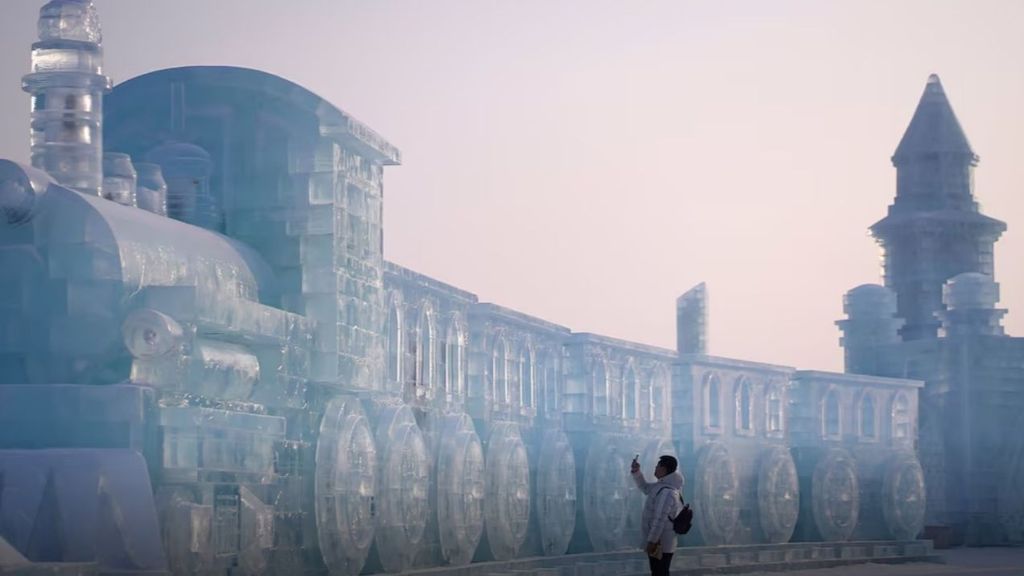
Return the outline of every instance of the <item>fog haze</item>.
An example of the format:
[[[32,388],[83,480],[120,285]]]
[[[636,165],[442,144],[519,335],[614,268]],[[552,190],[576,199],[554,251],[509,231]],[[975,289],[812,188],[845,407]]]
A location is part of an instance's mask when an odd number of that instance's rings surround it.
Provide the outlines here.
[[[657,2],[551,1],[309,1],[95,0],[103,26],[107,73],[117,83],[151,70],[182,65],[219,64],[259,68],[297,82],[359,118],[403,151],[403,165],[385,169],[385,257],[496,302],[574,329],[674,348],[674,297],[701,281],[709,283],[710,353],[809,368],[842,369],[836,321],[842,316],[842,294],[859,283],[880,282],[879,251],[866,228],[883,217],[895,194],[895,171],[889,159],[911,117],[929,74],[937,72],[980,162],[976,174],[976,197],[987,215],[1006,221],[1009,229],[996,246],[996,279],[1001,285],[1008,334],[1024,334],[1024,245],[1019,134],[1024,134],[1023,3],[1012,1]],[[41,0],[2,0],[0,17],[0,158],[28,158],[28,97],[20,89]]]

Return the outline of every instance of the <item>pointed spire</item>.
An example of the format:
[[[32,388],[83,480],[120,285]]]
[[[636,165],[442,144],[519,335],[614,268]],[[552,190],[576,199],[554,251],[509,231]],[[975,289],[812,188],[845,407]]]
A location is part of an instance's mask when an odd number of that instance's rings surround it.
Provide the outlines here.
[[[951,154],[961,154],[969,157],[973,163],[977,163],[977,157],[974,153],[960,124],[953,111],[939,78],[936,74],[931,74],[913,117],[892,158],[894,164],[899,165],[905,161],[922,155],[938,153]]]

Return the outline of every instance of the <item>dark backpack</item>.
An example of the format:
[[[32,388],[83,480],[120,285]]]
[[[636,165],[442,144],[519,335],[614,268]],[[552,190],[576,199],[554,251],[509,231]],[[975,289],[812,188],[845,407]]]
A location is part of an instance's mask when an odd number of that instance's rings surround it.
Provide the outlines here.
[[[684,502],[680,493],[680,501],[683,505],[682,510],[672,520],[673,529],[676,534],[684,535],[688,533],[692,526],[693,512],[689,505]]]
[[[674,518],[670,516],[669,518],[672,522],[673,530],[676,534],[683,535],[688,533],[692,526],[693,512],[689,505],[684,502],[680,491],[679,496],[679,501],[683,506],[681,510]]]

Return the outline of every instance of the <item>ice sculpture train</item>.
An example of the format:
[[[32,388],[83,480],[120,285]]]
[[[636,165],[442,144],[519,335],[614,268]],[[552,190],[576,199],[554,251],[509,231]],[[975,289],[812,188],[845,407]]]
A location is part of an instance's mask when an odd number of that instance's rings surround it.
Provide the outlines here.
[[[627,472],[634,453],[648,470],[662,453],[679,455],[697,513],[693,544],[783,543],[791,539],[913,538],[920,529],[923,483],[915,453],[917,381],[820,373],[706,356],[702,323],[703,292],[681,301],[680,348],[668,350],[571,330],[501,306],[383,259],[382,168],[399,163],[398,149],[349,115],[300,86],[265,72],[231,67],[187,67],[151,72],[106,91],[98,18],[90,0],[51,0],[41,9],[40,32],[24,87],[32,96],[32,167],[0,159],[0,291],[0,535],[31,561],[96,561],[103,570],[145,570],[203,574],[396,573],[422,567],[626,548],[636,545],[640,504]]]

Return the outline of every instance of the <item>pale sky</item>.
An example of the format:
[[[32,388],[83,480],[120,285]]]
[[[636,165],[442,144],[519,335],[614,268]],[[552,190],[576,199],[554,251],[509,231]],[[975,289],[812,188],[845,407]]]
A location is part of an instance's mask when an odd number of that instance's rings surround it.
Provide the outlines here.
[[[931,73],[937,73],[980,160],[975,190],[985,213],[1010,225],[996,249],[996,280],[1001,283],[1008,333],[1024,333],[1024,234],[1022,138],[1024,131],[1024,3],[1017,0],[788,1],[410,0],[96,0],[103,28],[108,75],[117,83],[146,72],[171,66],[224,64],[262,69],[299,83],[365,122],[403,151],[403,165],[385,170],[385,258],[499,303],[574,329],[674,348],[674,298],[703,280],[710,291],[710,353],[814,369],[843,369],[835,321],[842,316],[842,295],[857,284],[881,281],[879,253],[866,228],[883,216],[895,193],[895,170],[889,161]],[[20,89],[41,0],[0,0],[0,158],[28,158],[28,98]]]

